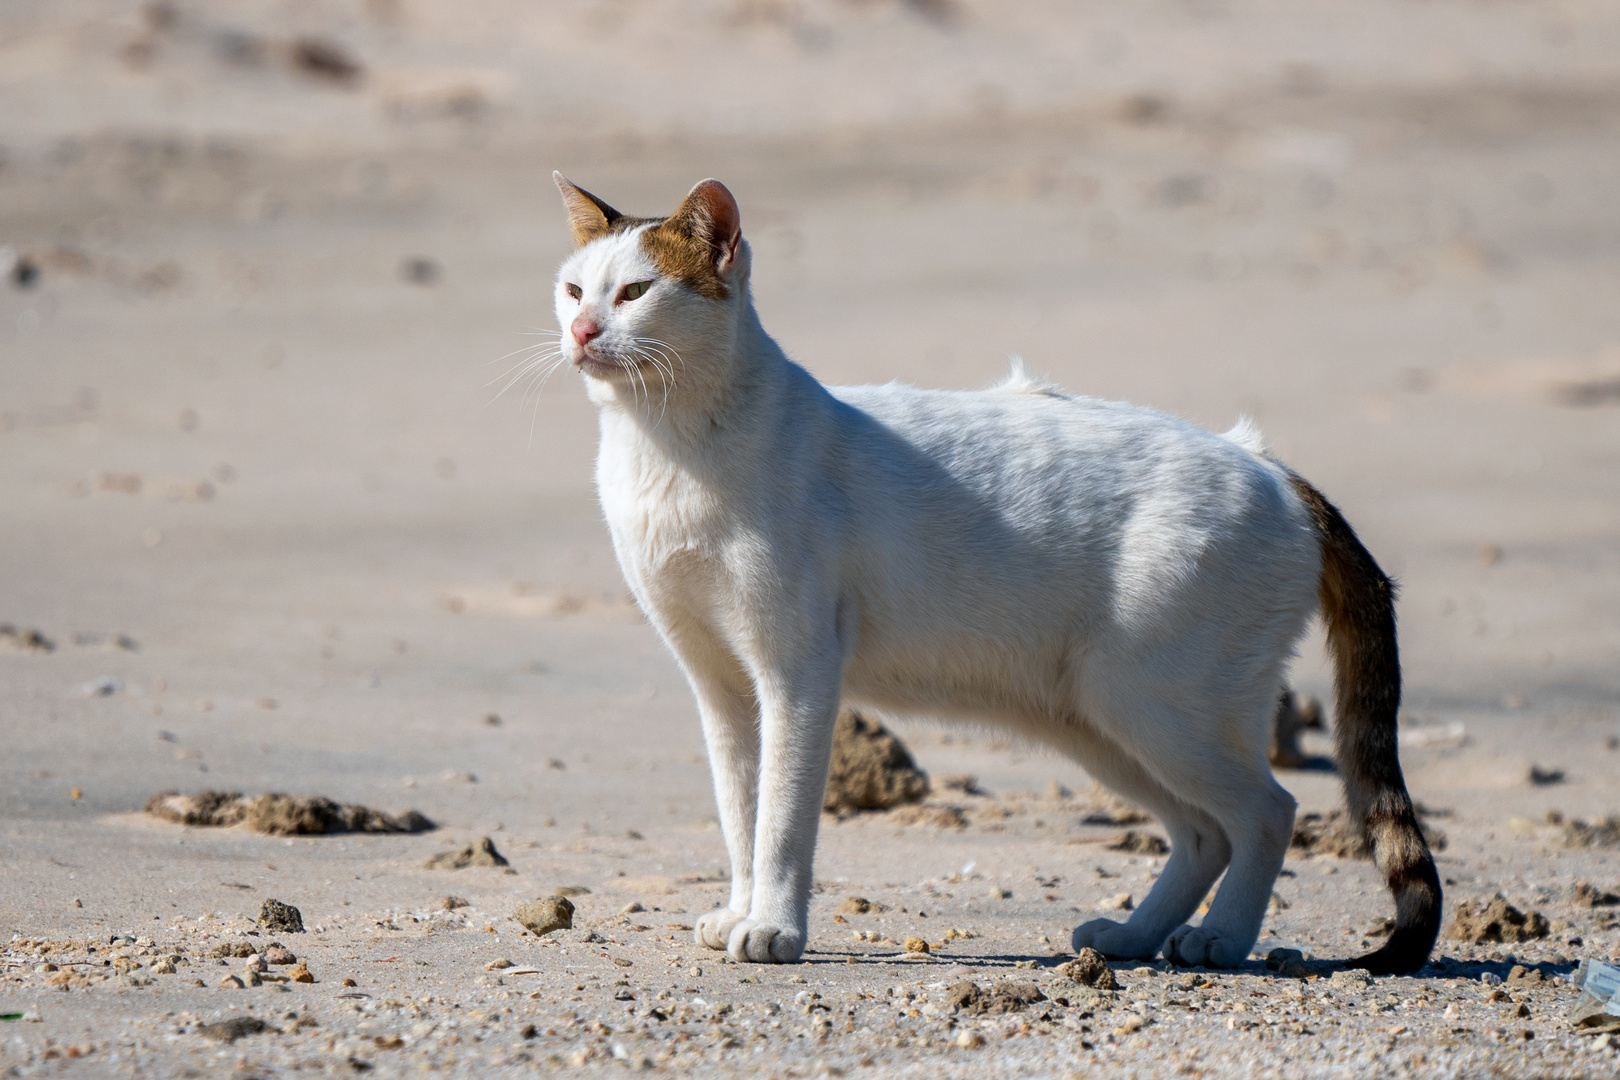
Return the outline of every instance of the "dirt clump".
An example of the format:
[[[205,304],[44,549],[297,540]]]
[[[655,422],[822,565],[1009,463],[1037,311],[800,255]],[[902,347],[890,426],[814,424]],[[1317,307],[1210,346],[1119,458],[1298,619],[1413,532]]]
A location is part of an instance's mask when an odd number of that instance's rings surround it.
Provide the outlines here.
[[[230,1044],[245,1036],[263,1033],[267,1028],[265,1021],[256,1017],[235,1017],[225,1020],[198,1026],[196,1032],[205,1037]]]
[[[215,945],[208,955],[212,959],[244,959],[257,953],[257,949],[254,944],[247,942],[228,942]]]
[[[890,816],[894,823],[903,826],[923,825],[939,828],[964,829],[968,827],[969,820],[963,808],[946,804],[922,804],[924,805],[905,806],[893,811]]]
[[[436,825],[414,809],[396,816],[356,804],[341,804],[322,796],[293,796],[273,792],[250,798],[236,792],[205,791],[191,796],[171,791],[154,795],[145,803],[144,812],[168,822],[195,827],[244,827],[269,835],[317,835],[350,832],[383,833],[414,833],[433,829]]]
[[[902,742],[877,722],[865,718],[851,709],[843,708],[836,719],[830,765],[823,803],[824,811],[840,814],[871,810],[886,810],[903,804],[920,802],[930,793],[928,775],[918,768]]]
[[[273,932],[298,933],[305,932],[301,913],[298,908],[272,898],[264,901],[257,921],[260,926]]]
[[[462,897],[453,895],[447,895],[441,899],[439,905],[442,910],[451,911],[472,906],[470,901]]]
[[[1101,953],[1089,946],[1081,949],[1076,958],[1059,966],[1056,971],[1074,982],[1099,990],[1116,991],[1121,987],[1114,973]]]
[[[1154,834],[1128,830],[1112,841],[1104,846],[1110,850],[1149,855],[1162,855],[1170,852],[1170,846],[1164,839]]]
[[[1574,887],[1572,894],[1572,902],[1576,907],[1587,908],[1620,905],[1620,895],[1601,889],[1586,882],[1579,882]]]
[[[1533,911],[1525,913],[1507,903],[1504,897],[1499,893],[1486,903],[1462,902],[1458,907],[1448,934],[1448,939],[1471,943],[1518,943],[1546,937],[1550,931],[1550,923],[1541,913]]]
[[[500,854],[489,837],[483,837],[459,850],[441,852],[431,857],[423,863],[425,869],[462,869],[472,867],[509,867],[509,861]]]
[[[1312,763],[1312,759],[1300,748],[1298,740],[1302,731],[1310,730],[1321,731],[1324,727],[1321,703],[1315,697],[1304,697],[1285,688],[1279,697],[1273,719],[1272,734],[1268,757],[1273,768],[1300,769]]]
[[[1046,995],[1033,983],[1005,982],[988,991],[965,979],[948,988],[944,1003],[948,1007],[972,1016],[997,1015],[1018,1012],[1038,1002],[1047,1000]]]
[[[20,651],[54,652],[56,644],[37,629],[21,628],[8,623],[0,623],[0,646],[5,646]]]
[[[575,907],[565,896],[552,896],[519,906],[512,917],[531,932],[542,937],[553,931],[571,929]]]
[[[866,898],[851,896],[841,903],[837,910],[839,915],[862,915],[883,913],[889,910],[887,906],[879,902],[870,901]]]
[[[1611,815],[1600,822],[1590,824],[1579,819],[1573,819],[1565,827],[1563,841],[1565,848],[1589,848],[1594,847],[1611,848],[1620,847],[1620,816]]]

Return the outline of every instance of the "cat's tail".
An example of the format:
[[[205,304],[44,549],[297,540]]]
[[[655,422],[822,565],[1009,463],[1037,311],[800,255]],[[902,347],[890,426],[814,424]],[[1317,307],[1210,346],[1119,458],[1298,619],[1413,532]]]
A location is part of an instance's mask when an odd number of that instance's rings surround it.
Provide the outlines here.
[[[1394,615],[1395,585],[1381,570],[1337,509],[1304,479],[1291,474],[1291,484],[1311,514],[1322,556],[1318,591],[1335,671],[1336,704],[1335,731],[1337,756],[1343,775],[1351,820],[1357,823],[1396,900],[1396,925],[1386,945],[1346,964],[1378,974],[1409,973],[1423,966],[1431,952],[1440,926],[1442,893],[1434,861],[1419,826],[1398,759],[1397,720],[1401,684]]]

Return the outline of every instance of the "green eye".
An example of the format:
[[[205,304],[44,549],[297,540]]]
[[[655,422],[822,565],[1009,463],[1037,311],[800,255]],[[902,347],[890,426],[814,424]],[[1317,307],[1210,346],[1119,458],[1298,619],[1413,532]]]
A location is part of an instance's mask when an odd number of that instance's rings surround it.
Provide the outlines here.
[[[565,286],[565,290],[572,299],[579,300],[582,296],[582,290],[580,286],[568,282]]]
[[[630,284],[624,287],[621,293],[622,300],[627,301],[634,300],[644,295],[653,283],[652,281],[644,281]]]

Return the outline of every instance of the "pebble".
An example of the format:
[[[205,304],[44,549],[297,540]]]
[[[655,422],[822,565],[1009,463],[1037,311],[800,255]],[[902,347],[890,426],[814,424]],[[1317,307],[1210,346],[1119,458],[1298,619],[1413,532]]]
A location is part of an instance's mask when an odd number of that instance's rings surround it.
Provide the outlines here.
[[[982,1035],[977,1032],[965,1029],[957,1033],[951,1044],[960,1049],[977,1049],[986,1046],[986,1041]]]
[[[1124,892],[1109,897],[1103,900],[1096,906],[1096,910],[1103,911],[1131,911],[1134,907],[1134,900],[1132,894],[1128,892]]]
[[[1076,958],[1059,966],[1056,971],[1074,982],[1100,990],[1119,990],[1119,984],[1113,972],[1100,952],[1090,947],[1081,948]]]
[[[1269,952],[1265,961],[1266,968],[1288,978],[1304,978],[1308,973],[1303,954],[1298,950],[1286,948],[1276,948]]]
[[[297,962],[297,958],[289,949],[278,943],[272,943],[266,950],[263,957],[267,964],[277,966],[290,965]]]
[[[270,897],[263,902],[258,920],[260,926],[273,932],[292,933],[305,933],[301,913],[298,908]]]
[[[485,971],[493,971],[506,969],[514,966],[511,960],[504,958],[497,958],[488,962],[485,966]]]
[[[305,962],[300,961],[288,971],[287,975],[290,980],[297,983],[314,983],[315,981]],[[346,984],[353,986],[352,982],[346,980]]]
[[[242,979],[235,975],[226,975],[217,985],[222,988],[233,988],[237,989],[244,988],[245,985]]]
[[[930,952],[930,948],[929,943],[920,937],[912,936],[904,937],[903,946],[907,953],[920,954],[926,954]]]
[[[565,896],[551,896],[520,906],[514,911],[513,918],[538,937],[555,931],[570,929],[573,923],[574,905]]]

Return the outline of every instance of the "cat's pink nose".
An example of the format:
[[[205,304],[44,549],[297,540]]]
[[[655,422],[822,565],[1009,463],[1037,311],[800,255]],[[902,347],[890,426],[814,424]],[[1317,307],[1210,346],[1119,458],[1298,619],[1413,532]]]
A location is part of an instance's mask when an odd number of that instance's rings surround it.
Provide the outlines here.
[[[571,334],[578,345],[583,346],[601,333],[601,327],[595,320],[584,316],[579,316],[571,324]]]

